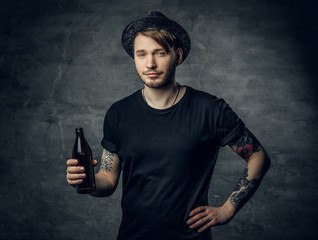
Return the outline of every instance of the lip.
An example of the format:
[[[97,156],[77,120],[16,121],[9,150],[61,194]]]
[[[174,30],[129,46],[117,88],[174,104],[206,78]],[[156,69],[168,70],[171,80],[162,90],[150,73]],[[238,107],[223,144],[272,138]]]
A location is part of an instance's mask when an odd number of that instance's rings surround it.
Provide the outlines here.
[[[146,76],[150,78],[155,78],[159,76],[161,74],[157,73],[147,73]]]

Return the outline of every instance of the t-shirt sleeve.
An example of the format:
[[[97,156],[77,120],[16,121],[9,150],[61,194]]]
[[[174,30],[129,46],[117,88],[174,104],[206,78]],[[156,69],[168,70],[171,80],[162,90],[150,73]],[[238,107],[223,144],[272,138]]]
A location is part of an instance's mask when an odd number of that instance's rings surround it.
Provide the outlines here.
[[[237,115],[223,99],[218,99],[218,104],[217,123],[217,127],[216,131],[217,133],[217,137],[219,141],[221,146],[223,147],[227,145],[236,137],[242,132],[245,126],[243,122]]]
[[[107,150],[113,153],[117,153],[117,148],[116,141],[115,137],[116,137],[116,127],[114,123],[115,123],[115,116],[113,112],[110,107],[105,116],[103,128],[103,138],[101,142],[101,145]]]

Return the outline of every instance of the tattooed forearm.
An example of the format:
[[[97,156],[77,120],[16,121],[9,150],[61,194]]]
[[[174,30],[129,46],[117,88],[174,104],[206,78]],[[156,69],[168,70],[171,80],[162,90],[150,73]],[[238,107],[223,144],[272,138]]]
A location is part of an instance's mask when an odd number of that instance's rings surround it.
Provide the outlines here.
[[[101,163],[100,169],[101,171],[110,172],[112,168],[113,158],[114,160],[114,154],[104,149],[102,154]]]
[[[248,160],[253,153],[259,151],[259,148],[260,144],[254,135],[246,128],[244,130],[237,140],[231,144],[237,145],[236,146],[236,153],[246,160]]]
[[[247,179],[248,175],[248,168],[246,168],[241,177],[238,184],[234,190],[233,194],[231,195],[230,200],[231,204],[236,208],[241,208],[248,200],[253,194],[255,192],[261,181],[260,179]]]

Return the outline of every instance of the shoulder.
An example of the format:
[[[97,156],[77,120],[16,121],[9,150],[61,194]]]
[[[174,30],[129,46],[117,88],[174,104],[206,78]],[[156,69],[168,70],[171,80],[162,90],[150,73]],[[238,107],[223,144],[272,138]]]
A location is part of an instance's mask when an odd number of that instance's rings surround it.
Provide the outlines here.
[[[189,86],[190,94],[190,98],[191,106],[196,109],[197,109],[197,111],[208,113],[210,115],[215,117],[222,116],[226,113],[228,114],[234,112],[233,110],[227,102],[222,98],[216,96],[207,92],[194,89],[190,87]]]
[[[210,107],[216,107],[221,105],[226,102],[225,101],[223,98],[220,98],[210,93],[192,88],[193,87],[187,87],[190,92],[191,101],[193,101],[198,104],[200,103],[200,105],[205,104],[206,104]]]
[[[187,87],[190,92],[193,98],[194,97],[204,99],[213,99],[217,98],[216,96],[204,91],[195,89],[191,87]]]
[[[124,98],[113,103],[110,106],[106,111],[105,120],[106,118],[110,119],[113,119],[113,121],[116,121],[123,118],[132,111],[137,103],[138,94],[140,93],[140,90],[138,90],[128,96],[124,97]]]
[[[138,90],[128,96],[124,97],[124,98],[113,103],[111,105],[108,110],[108,112],[125,111],[123,110],[128,109],[136,102],[139,92],[140,94],[140,90]]]

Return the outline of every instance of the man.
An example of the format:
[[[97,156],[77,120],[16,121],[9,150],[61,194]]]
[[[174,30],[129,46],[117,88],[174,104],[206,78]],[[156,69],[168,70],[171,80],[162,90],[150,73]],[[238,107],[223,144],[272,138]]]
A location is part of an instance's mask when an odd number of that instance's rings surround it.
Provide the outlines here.
[[[133,58],[139,75],[144,84],[144,88],[113,104],[106,113],[104,124],[104,136],[102,140],[103,151],[100,170],[96,175],[96,191],[91,195],[99,197],[111,195],[116,188],[121,171],[123,172],[122,220],[117,239],[177,240],[182,239],[204,240],[211,239],[210,227],[228,222],[246,202],[256,190],[270,165],[270,161],[262,146],[224,100],[187,86],[180,86],[175,79],[175,70],[188,56],[190,49],[190,39],[185,30],[178,24],[156,11],[150,11],[147,16],[130,23],[123,32],[122,41],[125,50]],[[226,145],[230,146],[237,154],[247,162],[247,166],[242,175],[237,186],[224,204],[219,207],[208,206],[208,189],[219,148]],[[77,159],[68,159],[67,179],[69,184],[74,185],[81,183],[84,176],[82,167],[77,165]],[[94,166],[98,163],[94,159]]]

